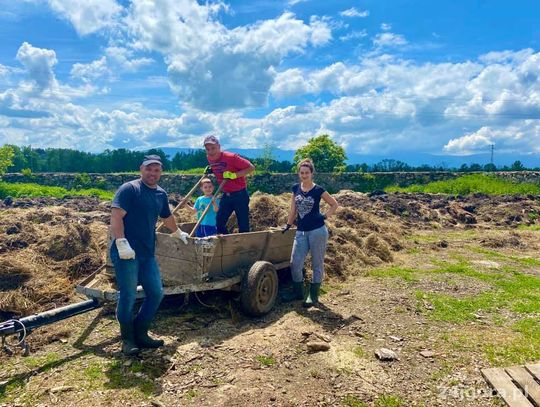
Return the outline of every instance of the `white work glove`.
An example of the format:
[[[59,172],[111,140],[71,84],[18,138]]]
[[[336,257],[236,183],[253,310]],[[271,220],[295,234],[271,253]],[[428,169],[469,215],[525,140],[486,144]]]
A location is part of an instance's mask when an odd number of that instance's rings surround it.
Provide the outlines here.
[[[189,236],[189,234],[185,232],[182,231],[178,228],[176,231],[171,234],[171,236],[179,239],[185,244],[187,245],[188,244],[188,240],[187,239]]]
[[[115,240],[116,247],[117,247],[120,259],[134,259],[135,257],[135,252],[131,247],[127,239],[125,238],[119,238]]]

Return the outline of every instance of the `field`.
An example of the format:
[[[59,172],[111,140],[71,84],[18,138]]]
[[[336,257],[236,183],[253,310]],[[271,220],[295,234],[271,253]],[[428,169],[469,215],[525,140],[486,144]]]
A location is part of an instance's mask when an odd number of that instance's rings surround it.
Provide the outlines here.
[[[298,304],[279,303],[267,317],[254,319],[243,316],[233,294],[206,293],[186,304],[178,297],[164,302],[152,332],[166,341],[166,347],[132,360],[121,357],[117,323],[110,306],[40,329],[30,336],[31,355],[0,355],[0,405],[36,405],[83,406],[91,400],[94,406],[186,406],[374,406],[378,407],[441,406],[502,406],[502,402],[490,392],[480,374],[480,368],[540,361],[540,261],[538,241],[540,236],[540,197],[524,190],[522,195],[479,194],[471,195],[391,192],[372,195],[346,191],[335,195],[342,207],[329,223],[330,235],[322,308],[305,310]],[[110,203],[94,197],[64,197],[18,198],[0,205],[0,263],[3,269],[0,281],[0,309],[2,318],[25,315],[78,300],[72,287],[104,260]],[[253,226],[259,230],[284,224],[289,196],[254,195],[251,201]],[[396,352],[395,361],[381,361],[374,354],[382,347]],[[328,351],[308,352],[307,343],[314,340],[328,345]],[[190,213],[183,211],[178,220],[188,220]],[[180,197],[171,196],[174,205]]]

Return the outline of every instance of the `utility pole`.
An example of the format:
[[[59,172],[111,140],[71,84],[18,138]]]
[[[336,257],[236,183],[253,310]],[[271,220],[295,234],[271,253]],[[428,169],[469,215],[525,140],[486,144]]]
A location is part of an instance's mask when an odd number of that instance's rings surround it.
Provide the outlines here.
[[[493,167],[494,164],[494,144],[491,144],[491,157],[490,162]]]

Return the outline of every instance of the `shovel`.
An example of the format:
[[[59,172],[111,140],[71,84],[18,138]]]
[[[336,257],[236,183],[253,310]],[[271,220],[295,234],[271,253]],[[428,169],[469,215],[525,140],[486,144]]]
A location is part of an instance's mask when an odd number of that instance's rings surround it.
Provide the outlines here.
[[[212,203],[210,203],[205,209],[198,220],[189,236],[189,237],[193,237],[195,234],[197,229],[210,209],[212,205]],[[227,180],[223,180],[214,194],[212,198],[213,201],[221,191]]]

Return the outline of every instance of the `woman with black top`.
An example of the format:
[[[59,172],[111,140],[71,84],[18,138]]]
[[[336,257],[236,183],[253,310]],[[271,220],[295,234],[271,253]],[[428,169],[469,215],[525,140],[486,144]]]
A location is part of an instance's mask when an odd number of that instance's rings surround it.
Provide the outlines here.
[[[328,237],[328,231],[324,220],[333,215],[338,207],[337,201],[322,187],[314,183],[313,178],[315,169],[312,160],[305,159],[298,164],[298,171],[300,183],[294,185],[292,189],[293,194],[287,224],[284,231],[288,230],[296,219],[297,229],[291,257],[291,269],[293,284],[293,295],[288,300],[300,300],[304,299],[303,286],[303,268],[306,257],[311,251],[313,274],[308,296],[303,306],[309,307],[318,305],[318,299],[320,288],[324,273],[324,259]],[[330,207],[324,215],[320,211],[320,205],[321,197]]]

